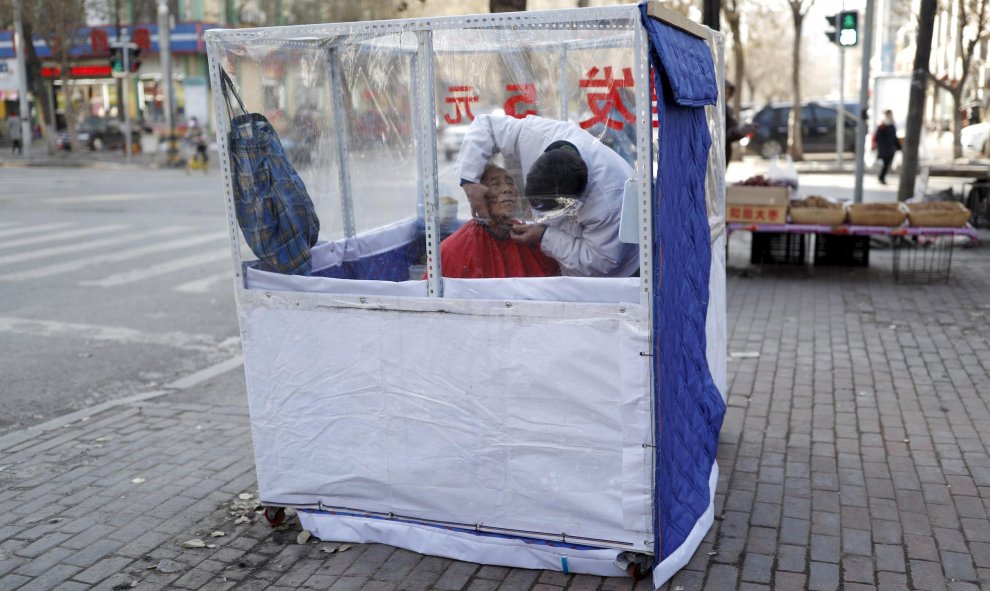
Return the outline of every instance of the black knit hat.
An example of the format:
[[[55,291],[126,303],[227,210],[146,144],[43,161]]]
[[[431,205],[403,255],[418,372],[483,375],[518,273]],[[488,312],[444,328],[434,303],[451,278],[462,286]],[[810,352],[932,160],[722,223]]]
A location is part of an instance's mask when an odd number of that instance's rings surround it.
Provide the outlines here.
[[[527,197],[535,209],[553,209],[560,205],[554,200],[558,197],[577,199],[581,197],[586,187],[588,178],[588,167],[573,144],[565,141],[557,141],[549,145],[544,153],[535,161],[527,175],[525,191]]]

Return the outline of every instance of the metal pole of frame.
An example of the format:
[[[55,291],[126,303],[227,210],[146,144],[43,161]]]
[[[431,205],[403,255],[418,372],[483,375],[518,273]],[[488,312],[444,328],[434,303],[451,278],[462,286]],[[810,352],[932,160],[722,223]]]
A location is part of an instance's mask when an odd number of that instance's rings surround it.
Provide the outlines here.
[[[566,45],[561,46],[559,64],[559,80],[558,87],[560,95],[560,119],[564,121],[568,120],[569,116],[569,103],[568,80],[569,76],[568,67],[568,51]]]
[[[652,264],[653,260],[652,245],[652,196],[653,174],[652,151],[652,110],[650,84],[649,44],[643,26],[636,26],[634,40],[635,89],[636,93],[636,130],[637,152],[634,170],[634,179],[637,183],[638,207],[638,220],[641,296],[640,301],[649,306],[652,299]]]
[[[343,95],[345,87],[338,51],[334,48],[328,48],[328,55],[329,61],[332,107],[332,115],[338,158],[338,171],[340,190],[343,228],[346,237],[354,237],[356,233],[350,172],[349,166],[348,121],[346,106]]]
[[[434,96],[435,80],[433,46],[433,36],[431,31],[418,31],[416,34],[418,39],[417,58],[414,62],[416,82],[414,100],[414,111],[416,115],[416,134],[417,158],[419,169],[419,185],[424,207],[426,250],[427,291],[429,297],[442,297],[443,293],[439,244],[439,207],[437,158]]]

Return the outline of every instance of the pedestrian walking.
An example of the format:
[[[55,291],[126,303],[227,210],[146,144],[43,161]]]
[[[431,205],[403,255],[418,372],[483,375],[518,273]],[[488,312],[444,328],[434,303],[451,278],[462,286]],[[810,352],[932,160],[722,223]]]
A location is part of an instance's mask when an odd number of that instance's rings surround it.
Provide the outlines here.
[[[19,116],[13,113],[9,115],[7,122],[7,130],[12,142],[11,148],[11,152],[21,154],[22,152],[22,139],[21,122]]]
[[[901,144],[897,135],[896,126],[893,119],[893,114],[891,110],[884,111],[884,118],[877,127],[873,135],[872,144],[873,150],[876,151],[878,159],[881,161],[881,168],[878,179],[881,184],[886,184],[886,176],[890,168],[891,163],[897,151],[901,149]]]
[[[724,98],[725,114],[724,122],[725,124],[725,166],[727,168],[732,158],[732,144],[745,137],[745,133],[743,129],[739,124],[734,111],[730,104],[734,96],[735,88],[734,84],[727,80],[725,82],[725,94]]]

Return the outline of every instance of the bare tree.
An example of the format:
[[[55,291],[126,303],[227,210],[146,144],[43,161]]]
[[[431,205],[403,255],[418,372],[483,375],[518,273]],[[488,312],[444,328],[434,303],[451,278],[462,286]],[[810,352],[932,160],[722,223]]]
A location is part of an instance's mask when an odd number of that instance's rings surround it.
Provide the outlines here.
[[[745,86],[752,100],[784,100],[790,92],[789,80],[779,74],[790,59],[785,35],[775,36],[762,34],[748,35],[743,46],[747,64],[743,73]],[[782,12],[766,5],[760,4],[751,8],[747,7],[747,18],[755,22],[763,23],[762,30],[787,31],[786,15]],[[741,94],[742,86],[737,87],[737,96]]]
[[[745,75],[745,58],[742,41],[741,22],[742,13],[740,9],[744,0],[726,0],[722,5],[722,11],[731,34],[734,71],[732,79],[737,90],[733,97],[732,109],[738,114],[741,108],[742,92]]]
[[[801,107],[801,53],[802,33],[804,21],[815,0],[787,0],[793,20],[794,34],[792,47],[793,53],[791,90],[793,103],[789,121],[788,142],[788,152],[795,161],[803,159]]]
[[[929,71],[929,75],[937,87],[947,92],[952,97],[953,107],[952,129],[953,135],[953,158],[962,157],[961,134],[961,115],[964,93],[970,89],[966,86],[973,72],[976,53],[981,44],[990,38],[990,0],[948,0],[942,10],[943,14],[949,13],[954,4],[955,9],[954,20],[951,24],[954,31],[957,47],[959,69],[957,76],[951,76],[947,73],[937,74]]]

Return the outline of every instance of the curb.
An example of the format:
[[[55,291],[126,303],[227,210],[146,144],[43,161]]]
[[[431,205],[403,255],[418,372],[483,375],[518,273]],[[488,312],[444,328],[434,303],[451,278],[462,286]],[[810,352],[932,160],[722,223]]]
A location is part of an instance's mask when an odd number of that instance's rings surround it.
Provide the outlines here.
[[[231,358],[178,379],[163,386],[159,389],[132,395],[122,398],[111,400],[57,417],[46,422],[0,436],[0,451],[37,436],[63,427],[70,424],[118,406],[123,406],[152,399],[191,388],[243,365],[243,355],[237,355]]]
[[[90,160],[56,160],[52,159],[38,160],[33,159],[31,160],[0,160],[0,168],[90,168],[110,170],[141,170],[154,168],[151,163],[145,164],[131,164]]]

